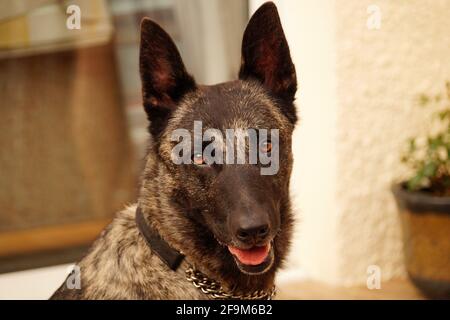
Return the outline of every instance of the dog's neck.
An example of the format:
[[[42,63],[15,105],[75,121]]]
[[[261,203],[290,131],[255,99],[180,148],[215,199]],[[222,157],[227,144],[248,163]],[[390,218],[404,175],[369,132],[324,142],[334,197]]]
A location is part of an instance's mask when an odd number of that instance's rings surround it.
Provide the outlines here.
[[[170,186],[174,184],[170,175],[165,172],[166,168],[152,159],[148,159],[141,187],[138,203],[147,222],[171,247],[184,254],[187,265],[191,265],[212,279],[221,283],[224,289],[236,292],[246,293],[258,290],[269,290],[274,286],[275,271],[280,263],[275,263],[270,270],[260,275],[248,275],[241,272],[236,265],[227,248],[219,244],[211,232],[201,225],[192,221],[187,213],[180,210],[171,198]]]

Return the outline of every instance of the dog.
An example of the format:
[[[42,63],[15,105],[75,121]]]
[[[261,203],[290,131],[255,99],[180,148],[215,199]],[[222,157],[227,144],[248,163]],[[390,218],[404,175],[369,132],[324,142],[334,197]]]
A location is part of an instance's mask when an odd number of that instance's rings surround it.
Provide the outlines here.
[[[93,244],[88,253],[77,265],[80,274],[71,274],[50,299],[268,299],[273,296],[275,272],[282,266],[288,252],[294,221],[290,202],[289,184],[293,161],[291,146],[292,133],[298,118],[294,103],[297,86],[296,74],[276,6],[269,2],[262,5],[251,18],[245,30],[242,43],[242,56],[238,80],[210,86],[198,85],[186,70],[176,46],[170,37],[158,24],[145,17],[141,23],[140,66],[144,107],[149,121],[149,134],[151,142],[146,155],[137,203],[121,211]],[[191,163],[178,165],[171,159],[175,143],[171,138],[171,132],[180,128],[191,130],[195,121],[201,121],[204,128],[216,128],[223,133],[225,129],[276,128],[279,133],[278,151],[280,161],[276,174],[262,175],[260,164],[207,164],[200,154],[194,154]],[[273,141],[265,142],[259,151],[270,153]],[[80,284],[79,289],[69,285],[74,276],[79,276]]]

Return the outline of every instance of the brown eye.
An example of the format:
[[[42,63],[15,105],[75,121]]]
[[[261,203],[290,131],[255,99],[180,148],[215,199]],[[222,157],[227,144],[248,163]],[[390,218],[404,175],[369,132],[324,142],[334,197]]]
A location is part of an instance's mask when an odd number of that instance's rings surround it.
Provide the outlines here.
[[[194,153],[192,160],[195,165],[203,165],[205,164],[203,156],[201,153],[196,153],[195,155]]]
[[[272,146],[271,142],[268,142],[266,141],[262,143],[261,142],[260,151],[264,153],[268,153],[271,152],[272,148]]]

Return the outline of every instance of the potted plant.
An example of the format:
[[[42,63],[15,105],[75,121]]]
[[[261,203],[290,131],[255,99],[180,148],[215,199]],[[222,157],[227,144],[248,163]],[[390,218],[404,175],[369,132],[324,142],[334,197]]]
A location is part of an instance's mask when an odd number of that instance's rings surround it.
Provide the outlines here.
[[[404,243],[404,252],[407,271],[413,283],[427,295],[432,297],[443,298],[450,298],[450,83],[446,83],[446,94],[434,96],[421,95],[419,101],[421,106],[432,106],[438,110],[434,116],[433,125],[429,128],[436,130],[427,136],[411,138],[401,160],[406,165],[411,169],[412,174],[409,179],[401,183],[394,184],[392,188],[400,213]]]

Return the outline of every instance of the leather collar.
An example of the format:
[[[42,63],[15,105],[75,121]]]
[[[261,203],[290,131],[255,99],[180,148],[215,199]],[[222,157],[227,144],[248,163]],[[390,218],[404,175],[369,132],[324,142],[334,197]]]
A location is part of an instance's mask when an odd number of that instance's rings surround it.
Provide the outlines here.
[[[139,206],[136,211],[135,219],[138,229],[144,238],[147,244],[153,252],[157,254],[162,261],[172,270],[176,271],[181,263],[185,256],[173,248],[164,240],[160,236],[158,232],[153,229],[148,225],[142,212]]]

